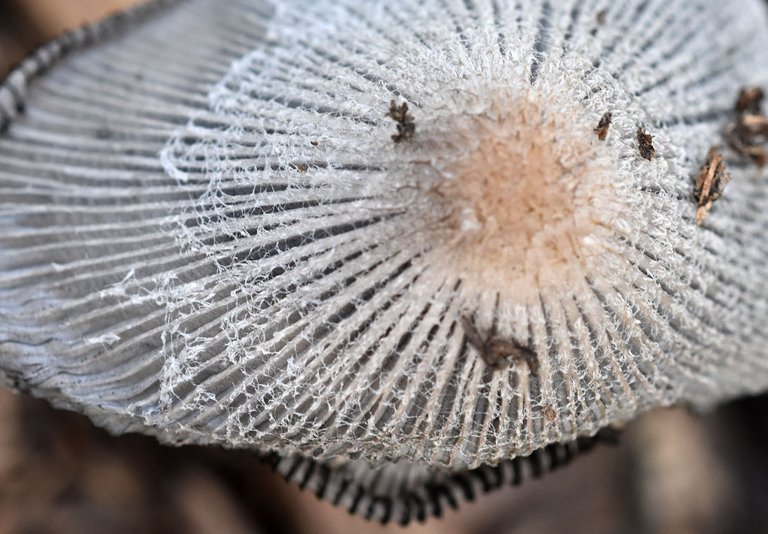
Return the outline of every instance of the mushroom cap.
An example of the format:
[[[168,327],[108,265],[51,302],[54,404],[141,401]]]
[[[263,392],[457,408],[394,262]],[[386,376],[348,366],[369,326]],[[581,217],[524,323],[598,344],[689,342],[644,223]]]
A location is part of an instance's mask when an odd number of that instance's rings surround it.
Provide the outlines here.
[[[274,453],[305,465],[342,465],[358,483],[385,472],[439,474],[497,465],[582,438],[655,407],[684,403],[702,407],[768,387],[766,317],[766,171],[732,156],[725,157],[733,180],[701,226],[696,224],[693,184],[709,148],[720,143],[740,87],[768,85],[768,19],[758,0],[677,2],[417,1],[396,2],[188,0],[155,2],[53,42],[29,57],[0,87],[0,355],[0,367],[12,384],[80,412],[114,432],[144,431],[170,443],[214,444]],[[408,104],[414,135],[393,143],[397,123],[386,114],[392,102]],[[655,157],[645,159],[637,148],[639,127],[652,134]],[[604,141],[592,131],[607,111],[613,118]],[[492,347],[501,347],[499,366],[488,365]],[[535,356],[535,361],[514,358],[515,349]]]

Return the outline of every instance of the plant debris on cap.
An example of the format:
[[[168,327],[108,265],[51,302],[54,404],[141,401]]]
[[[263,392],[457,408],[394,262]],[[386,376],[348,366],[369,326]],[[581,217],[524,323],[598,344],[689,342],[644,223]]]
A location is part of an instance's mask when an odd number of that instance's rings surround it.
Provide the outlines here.
[[[645,159],[649,161],[655,159],[656,153],[653,143],[653,137],[648,131],[641,127],[638,127],[636,134],[640,155]]]
[[[511,362],[526,363],[532,375],[537,375],[538,367],[537,356],[533,351],[516,340],[499,338],[492,333],[484,337],[477,330],[472,320],[466,317],[462,317],[462,324],[469,344],[478,351],[483,359],[491,368],[504,368]]]
[[[720,198],[725,187],[731,181],[731,176],[726,170],[723,156],[718,149],[713,147],[708,152],[706,161],[701,168],[700,173],[695,184],[695,197],[697,202],[696,221],[697,224],[702,224],[714,201]]]
[[[445,2],[429,0],[183,0],[158,2],[57,40],[30,56],[0,87],[0,328],[0,380],[82,413],[115,433],[142,431],[170,444],[215,444],[275,455],[277,470],[354,512],[379,520],[423,518],[499,484],[527,478],[516,471],[559,464],[604,429],[655,407],[682,404],[700,408],[768,388],[768,340],[762,326],[768,311],[768,275],[766,171],[757,167],[765,136],[757,93],[747,94],[734,113],[737,90],[768,85],[768,22],[762,0],[647,1],[568,3],[534,0]],[[697,227],[690,214],[693,176],[701,177],[696,200],[703,218],[728,176],[715,153],[701,169],[702,154],[727,143],[732,184],[705,224]],[[614,112],[604,141],[594,124],[608,109]]]
[[[607,138],[608,131],[612,122],[612,112],[605,112],[602,116],[597,125],[593,130],[595,134],[597,134],[599,140],[603,141]]]
[[[409,110],[408,104],[404,102],[398,105],[396,101],[392,99],[389,109],[388,116],[397,122],[397,133],[391,136],[392,140],[396,143],[413,138],[415,134],[415,126],[414,117],[408,112]]]
[[[762,115],[762,104],[765,96],[762,88],[756,87],[747,87],[741,89],[738,96],[735,108],[736,112],[740,115],[748,114],[755,115]]]
[[[758,87],[746,87],[740,91],[735,107],[737,118],[728,124],[725,131],[725,138],[730,148],[740,155],[750,158],[757,166],[761,167],[768,163],[768,118],[763,114],[762,107],[764,96],[763,90]]]

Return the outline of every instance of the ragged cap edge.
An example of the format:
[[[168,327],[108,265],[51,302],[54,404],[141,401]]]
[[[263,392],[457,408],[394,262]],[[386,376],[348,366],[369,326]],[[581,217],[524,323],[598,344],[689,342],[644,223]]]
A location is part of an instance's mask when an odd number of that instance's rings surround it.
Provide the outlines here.
[[[100,21],[85,25],[75,30],[66,33],[42,45],[32,52],[15,67],[8,74],[0,83],[0,133],[6,131],[18,114],[24,112],[26,97],[30,83],[73,52],[95,44],[123,32],[134,24],[144,21],[163,9],[183,2],[186,0],[150,0],[149,2],[115,13]]]
[[[447,509],[457,510],[466,502],[474,501],[478,496],[493,492],[507,486],[518,486],[530,480],[537,479],[563,467],[597,447],[618,445],[621,429],[606,427],[595,435],[561,443],[552,443],[527,455],[511,458],[494,465],[483,465],[474,469],[454,471],[439,469],[416,472],[413,467],[391,464],[393,473],[388,476],[381,472],[382,467],[370,468],[355,462],[347,463],[321,462],[298,455],[282,457],[276,454],[263,455],[261,459],[288,481],[297,484],[300,489],[314,493],[317,497],[345,509],[350,513],[381,524],[396,523],[405,526],[415,521],[423,522],[432,517],[441,517]],[[397,470],[405,478],[399,483],[381,483],[385,479],[398,479]]]

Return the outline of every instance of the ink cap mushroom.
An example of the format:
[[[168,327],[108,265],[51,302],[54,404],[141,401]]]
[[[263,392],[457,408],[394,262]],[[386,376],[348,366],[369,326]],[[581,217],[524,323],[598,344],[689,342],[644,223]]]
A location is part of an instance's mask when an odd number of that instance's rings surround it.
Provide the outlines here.
[[[740,89],[768,86],[768,22],[762,1],[582,1],[354,1],[168,0],[153,2],[40,47],[0,85],[0,363],[6,384],[85,414],[114,433],[143,432],[170,444],[193,443],[247,449],[266,455],[286,477],[355,512],[380,521],[422,519],[485,490],[549,470],[648,409],[681,404],[703,409],[733,397],[764,391],[768,385],[766,342],[766,170],[723,148],[730,183],[697,225],[696,183],[712,147],[721,145]]]

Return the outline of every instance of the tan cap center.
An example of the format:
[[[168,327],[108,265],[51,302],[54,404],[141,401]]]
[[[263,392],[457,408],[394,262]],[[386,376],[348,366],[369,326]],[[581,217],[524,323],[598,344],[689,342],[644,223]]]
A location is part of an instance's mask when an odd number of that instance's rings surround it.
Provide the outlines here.
[[[485,293],[491,292],[520,301],[531,300],[542,288],[567,286],[576,277],[581,279],[599,251],[594,236],[604,225],[614,203],[606,198],[614,194],[606,159],[599,159],[600,142],[587,124],[575,124],[564,116],[546,116],[536,108],[519,106],[501,117],[473,117],[468,132],[472,142],[456,151],[457,156],[441,170],[441,176],[429,191],[434,201],[443,207],[439,227],[440,252],[447,256],[439,262],[455,273],[474,291]]]

